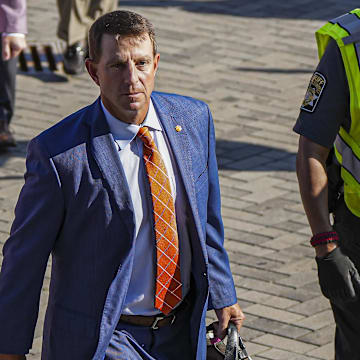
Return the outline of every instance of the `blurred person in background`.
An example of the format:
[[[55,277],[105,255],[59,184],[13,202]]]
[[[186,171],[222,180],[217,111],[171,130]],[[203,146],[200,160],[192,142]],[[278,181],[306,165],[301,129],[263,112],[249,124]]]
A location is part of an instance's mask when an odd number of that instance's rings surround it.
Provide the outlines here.
[[[117,5],[117,0],[57,0],[59,12],[58,37],[66,42],[67,46],[63,55],[64,69],[65,72],[73,75],[80,74],[85,71],[84,59],[87,52],[87,34],[90,26],[96,18],[115,9]]]
[[[25,34],[27,33],[26,12],[26,0],[0,0],[0,34],[1,38],[0,47],[1,51],[0,64],[0,150],[17,145],[16,144],[14,137],[9,128],[9,125],[14,112],[15,96],[15,85],[17,66],[17,56],[26,46]]]

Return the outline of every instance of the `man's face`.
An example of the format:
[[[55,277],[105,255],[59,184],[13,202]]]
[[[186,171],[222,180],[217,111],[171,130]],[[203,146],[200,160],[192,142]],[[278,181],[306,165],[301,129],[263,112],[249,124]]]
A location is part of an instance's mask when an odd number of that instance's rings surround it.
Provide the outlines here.
[[[138,38],[132,37],[127,37],[121,38],[114,35],[104,34],[101,41],[102,52],[98,63],[95,63],[91,60],[87,60],[86,64],[89,74],[95,82],[100,88],[101,96],[103,102],[107,110],[114,116],[124,122],[135,124],[139,124],[143,122],[147,113],[150,101],[150,96],[154,88],[154,82],[159,60],[159,54],[153,55],[153,47],[148,34]]]

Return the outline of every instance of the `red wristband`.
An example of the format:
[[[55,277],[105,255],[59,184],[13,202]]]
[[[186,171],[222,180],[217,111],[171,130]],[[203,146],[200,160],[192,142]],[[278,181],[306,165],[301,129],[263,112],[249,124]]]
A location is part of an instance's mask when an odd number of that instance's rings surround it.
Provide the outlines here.
[[[311,238],[310,242],[313,247],[317,247],[316,246],[340,241],[338,235],[336,231],[331,231],[329,232],[325,232],[316,234]]]

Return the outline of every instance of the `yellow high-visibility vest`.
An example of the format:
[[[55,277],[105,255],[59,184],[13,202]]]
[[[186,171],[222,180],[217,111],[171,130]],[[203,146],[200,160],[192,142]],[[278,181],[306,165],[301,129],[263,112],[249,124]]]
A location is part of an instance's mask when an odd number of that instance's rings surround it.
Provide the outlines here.
[[[322,57],[329,42],[330,38],[335,40],[340,50],[349,87],[350,99],[350,106],[351,126],[348,132],[341,127],[334,144],[335,154],[337,159],[341,166],[341,176],[344,182],[344,197],[346,205],[353,214],[360,218],[360,9],[356,9],[348,13],[330,21],[318,30],[315,35],[317,41],[319,58]]]

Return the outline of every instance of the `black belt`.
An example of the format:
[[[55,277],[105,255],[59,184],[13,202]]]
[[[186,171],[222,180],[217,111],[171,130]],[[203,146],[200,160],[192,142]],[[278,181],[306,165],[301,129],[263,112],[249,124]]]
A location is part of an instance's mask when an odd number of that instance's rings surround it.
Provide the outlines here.
[[[187,296],[181,303],[178,307],[177,307],[168,315],[163,315],[161,314],[152,316],[134,315],[121,315],[120,320],[118,321],[134,325],[148,327],[155,330],[165,326],[171,326],[175,321],[177,316],[188,308],[190,303]]]

